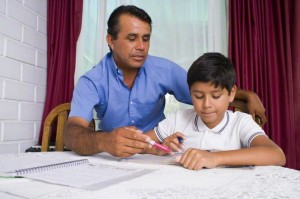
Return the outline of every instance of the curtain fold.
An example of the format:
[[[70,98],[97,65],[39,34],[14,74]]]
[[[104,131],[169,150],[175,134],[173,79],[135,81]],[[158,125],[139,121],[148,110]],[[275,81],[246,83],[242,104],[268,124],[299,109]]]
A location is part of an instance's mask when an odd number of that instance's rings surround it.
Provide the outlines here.
[[[235,65],[237,77],[237,84],[240,88],[252,90],[258,94],[264,104],[268,121],[264,128],[271,139],[279,145],[284,151],[287,157],[287,162],[286,166],[291,168],[300,169],[300,139],[299,130],[300,126],[299,117],[299,111],[295,111],[298,106],[294,104],[299,101],[299,47],[300,42],[296,35],[300,35],[299,28],[299,23],[300,15],[296,12],[295,5],[299,6],[299,2],[292,0],[287,1],[283,0],[229,0],[229,56]],[[298,75],[294,72],[297,71]]]
[[[39,144],[41,144],[43,131],[43,124],[48,113],[56,106],[62,103],[71,102],[72,94],[74,87],[74,78],[76,54],[76,44],[81,28],[81,24],[83,0],[63,0],[65,1],[57,0],[48,0],[47,13],[47,80],[46,97],[39,139]],[[52,141],[54,137],[52,134]]]
[[[300,32],[300,1],[295,0],[292,5],[289,12],[291,16],[290,17],[292,22],[291,35],[292,35],[291,40],[291,57],[293,69],[293,78],[292,76],[294,88],[293,90],[294,97],[293,95],[294,105],[295,103],[294,111],[295,115],[294,116],[295,120],[294,121],[295,127],[296,151],[296,155],[295,153],[296,159],[296,168],[300,170],[300,36],[299,38]]]

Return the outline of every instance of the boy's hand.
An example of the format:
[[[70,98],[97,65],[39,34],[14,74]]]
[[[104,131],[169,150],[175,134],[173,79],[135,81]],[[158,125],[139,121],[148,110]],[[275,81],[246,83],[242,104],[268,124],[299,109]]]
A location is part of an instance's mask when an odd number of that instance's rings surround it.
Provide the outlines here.
[[[173,135],[169,136],[168,137],[164,139],[163,144],[163,145],[167,146],[173,151],[179,152],[183,152],[184,147],[185,146],[181,143],[184,142],[179,140],[185,140],[186,138],[187,137],[183,134],[178,132],[174,133]]]
[[[217,157],[215,153],[207,151],[191,148],[190,148],[181,156],[176,157],[176,161],[183,165],[185,168],[193,170],[199,170],[203,168],[214,168],[219,165],[217,165]]]

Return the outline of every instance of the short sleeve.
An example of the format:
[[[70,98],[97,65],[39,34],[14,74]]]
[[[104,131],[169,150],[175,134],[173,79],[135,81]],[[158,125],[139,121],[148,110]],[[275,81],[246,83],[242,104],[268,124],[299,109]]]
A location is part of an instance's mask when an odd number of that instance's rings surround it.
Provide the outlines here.
[[[250,145],[252,141],[256,136],[261,135],[267,136],[266,135],[263,129],[255,122],[251,116],[251,115],[243,113],[239,113],[238,115],[240,124],[239,126],[241,127],[239,132],[240,134],[241,143],[243,148],[250,147]]]
[[[188,128],[192,126],[196,114],[193,109],[188,109],[184,110],[180,110],[170,114],[165,120],[161,121],[155,129],[154,128],[157,138],[162,142],[167,137],[175,133],[175,132],[179,132],[183,133]],[[187,130],[190,131],[190,130],[191,129]]]
[[[79,79],[79,80],[74,90],[71,105],[71,110],[69,116],[70,117],[76,116],[81,117],[88,121],[91,121],[93,117],[93,111],[94,107],[99,101],[98,93],[96,88],[92,81],[88,78],[84,76]]]
[[[157,137],[160,141],[161,142],[163,142],[165,138],[173,134],[175,129],[175,127],[176,117],[174,113],[172,114],[170,114],[167,119],[162,120],[164,121],[159,122],[158,126],[154,128],[155,133]]]

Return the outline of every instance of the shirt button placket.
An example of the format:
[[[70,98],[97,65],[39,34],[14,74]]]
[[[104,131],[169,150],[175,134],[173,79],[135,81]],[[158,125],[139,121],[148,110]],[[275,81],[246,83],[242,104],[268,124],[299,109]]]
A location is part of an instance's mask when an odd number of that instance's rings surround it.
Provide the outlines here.
[[[131,120],[130,121],[132,125],[135,123],[135,120],[132,119],[133,115],[132,116],[132,111],[134,104],[131,100],[129,103],[129,105],[131,110],[129,112],[129,116]]]

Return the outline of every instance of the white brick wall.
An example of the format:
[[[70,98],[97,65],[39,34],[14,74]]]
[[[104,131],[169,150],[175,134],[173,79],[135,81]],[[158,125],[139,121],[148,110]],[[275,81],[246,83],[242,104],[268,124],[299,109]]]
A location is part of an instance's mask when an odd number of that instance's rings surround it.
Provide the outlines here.
[[[37,144],[45,100],[46,90],[47,48],[47,23],[47,0],[0,0],[0,154],[17,153],[23,152],[32,145]]]

